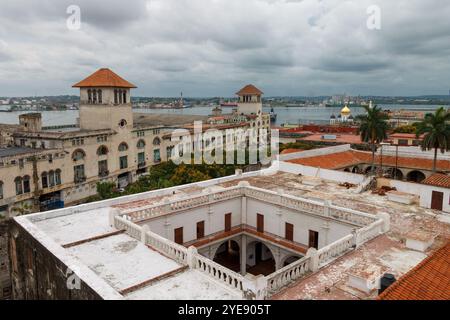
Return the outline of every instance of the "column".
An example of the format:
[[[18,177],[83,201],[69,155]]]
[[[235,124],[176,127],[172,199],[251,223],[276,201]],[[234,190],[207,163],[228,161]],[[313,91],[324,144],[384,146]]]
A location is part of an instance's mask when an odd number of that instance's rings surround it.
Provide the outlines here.
[[[240,262],[241,266],[240,267],[240,271],[241,275],[245,276],[246,274],[246,270],[247,252],[247,237],[246,235],[242,235],[241,248],[241,257]]]
[[[241,207],[241,223],[243,224],[247,224],[247,200],[246,196],[242,196]]]

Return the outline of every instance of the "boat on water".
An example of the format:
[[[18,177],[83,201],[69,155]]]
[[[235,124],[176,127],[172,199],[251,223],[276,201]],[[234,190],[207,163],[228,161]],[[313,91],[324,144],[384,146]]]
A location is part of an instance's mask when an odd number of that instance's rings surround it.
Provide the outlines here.
[[[220,105],[220,107],[224,107],[237,108],[238,106],[239,105],[235,102],[221,102]]]

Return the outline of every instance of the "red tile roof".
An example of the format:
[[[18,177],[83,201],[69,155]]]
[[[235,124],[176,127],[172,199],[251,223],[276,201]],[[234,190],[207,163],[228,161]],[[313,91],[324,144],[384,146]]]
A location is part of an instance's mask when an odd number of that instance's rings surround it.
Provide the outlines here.
[[[250,84],[248,85],[247,85],[237,92],[236,95],[240,96],[245,95],[261,95],[264,93],[253,85],[251,84]]]
[[[384,300],[450,300],[450,240],[445,246],[438,250],[415,267],[403,276],[380,295],[377,299]]]
[[[351,144],[361,144],[362,142],[361,138],[359,135],[349,134],[341,134],[325,133],[321,133],[319,134],[313,134],[306,137],[301,138],[298,140],[310,141],[331,142]],[[323,136],[333,136],[331,135],[336,135],[336,139],[324,139]],[[301,132],[296,132],[299,133]]]
[[[125,80],[111,70],[107,68],[103,68],[98,70],[83,80],[73,85],[72,87],[108,87],[129,88],[136,88],[136,86]]]
[[[412,139],[416,139],[420,140],[423,139],[424,135],[420,135],[419,137],[416,137],[416,134],[400,133],[396,133],[389,135],[389,138],[397,138]]]
[[[422,184],[425,184],[439,187],[450,188],[450,176],[444,174],[438,173],[432,175],[423,181],[422,180]]]
[[[343,152],[323,155],[306,158],[302,158],[290,160],[288,162],[327,169],[339,169],[359,164],[370,164],[372,156],[370,152],[366,152],[350,150]],[[431,170],[433,165],[433,160],[431,159],[403,157],[398,157],[398,167],[417,169],[427,169]],[[437,169],[441,171],[450,171],[450,161],[442,160],[437,160]],[[396,165],[396,157],[383,155],[383,165],[395,167]],[[375,155],[375,164],[380,164],[381,160],[381,156]]]

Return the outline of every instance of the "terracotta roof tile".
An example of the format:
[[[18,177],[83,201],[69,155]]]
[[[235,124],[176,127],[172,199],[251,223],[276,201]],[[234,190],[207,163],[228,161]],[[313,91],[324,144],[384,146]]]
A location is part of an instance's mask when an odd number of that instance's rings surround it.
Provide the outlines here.
[[[423,181],[422,180],[422,184],[425,184],[439,187],[450,188],[450,176],[443,174],[437,173],[432,175]]]
[[[343,152],[318,156],[307,158],[302,158],[290,160],[288,162],[300,164],[308,166],[320,167],[326,169],[339,169],[359,164],[371,164],[371,154],[372,153],[352,150]],[[398,167],[417,169],[431,169],[433,165],[433,160],[431,159],[404,157],[398,157]],[[437,160],[437,169],[441,171],[450,171],[450,161],[442,160]],[[383,165],[395,167],[396,163],[396,157],[383,155]],[[381,156],[377,155],[375,157],[375,164],[380,164],[381,160]]]
[[[136,88],[136,86],[125,80],[111,70],[107,68],[103,68],[98,70],[83,80],[73,85],[72,87],[109,87],[130,88]]]
[[[284,149],[281,153],[282,154],[287,154],[300,152],[304,151],[303,149],[287,148],[288,149]]]
[[[438,250],[420,263],[383,292],[378,298],[381,300],[450,300],[450,240],[445,246]]]
[[[261,95],[264,93],[253,85],[251,84],[248,85],[247,85],[237,92],[236,95],[240,95],[238,96],[245,95]]]

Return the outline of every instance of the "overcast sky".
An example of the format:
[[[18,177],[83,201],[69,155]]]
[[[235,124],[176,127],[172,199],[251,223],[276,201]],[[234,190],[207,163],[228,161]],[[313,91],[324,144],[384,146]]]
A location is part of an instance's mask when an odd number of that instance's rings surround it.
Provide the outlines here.
[[[328,95],[340,93],[368,95],[398,95],[447,94],[450,86],[450,1],[444,0],[159,0],[0,0],[0,96],[79,94],[71,85],[102,67],[108,67],[139,87],[132,95],[149,96],[177,96],[182,90],[185,96],[231,96],[246,83],[253,83],[264,91],[266,96],[297,95]],[[81,27],[78,31],[67,28],[67,7],[73,3],[81,8]],[[377,5],[381,10],[381,30],[370,30],[367,26],[369,5]]]

